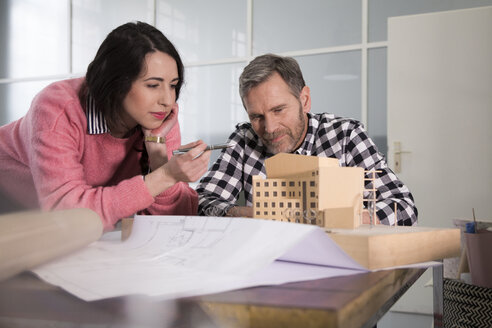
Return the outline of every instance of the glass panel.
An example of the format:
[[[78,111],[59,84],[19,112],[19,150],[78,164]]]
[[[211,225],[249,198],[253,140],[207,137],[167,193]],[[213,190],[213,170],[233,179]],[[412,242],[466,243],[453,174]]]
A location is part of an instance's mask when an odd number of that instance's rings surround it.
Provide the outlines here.
[[[239,57],[246,55],[246,33],[247,1],[241,0],[216,0],[212,1],[192,0],[158,0],[157,5],[156,26],[162,30],[177,47],[185,62],[211,60],[220,58]]]
[[[248,121],[248,118],[241,102],[238,89],[239,85],[238,79],[245,65],[246,64],[229,64],[186,68],[185,77],[185,85],[178,101],[180,107],[179,118],[182,136],[182,143],[185,144],[200,139],[209,144],[225,142],[234,129],[237,123]],[[219,153],[215,150],[211,157],[211,162],[215,161]]]
[[[316,113],[328,112],[340,116],[361,120],[361,55],[360,51],[351,51],[338,53],[296,57],[303,73],[306,85],[310,87],[311,92],[312,104],[311,112]]]
[[[2,49],[0,53],[0,78],[13,78],[32,77],[42,75],[52,75],[65,74],[69,72],[69,18],[68,1],[50,0],[2,0],[0,7],[0,45]]]
[[[100,45],[110,31],[125,23],[132,21],[143,21],[152,24],[154,8],[153,0],[138,1],[128,0],[106,0],[102,1],[94,0],[73,0],[73,42],[72,46],[73,52],[73,72],[85,74],[88,65],[93,59]]]
[[[387,85],[387,48],[368,49],[368,124],[367,128],[370,136],[376,144],[380,152],[387,155],[387,99],[386,95]]]
[[[357,44],[361,42],[361,0],[329,0],[325,1],[313,0],[300,1],[296,0],[255,0],[253,6],[253,51],[255,55],[270,52],[276,53],[297,50],[352,44]]]
[[[387,17],[433,12],[468,8],[492,5],[492,0],[414,0],[410,1],[406,0],[370,0],[368,5],[369,17],[369,35],[368,39],[370,42],[383,41],[387,41]]]
[[[20,82],[14,83],[0,84],[0,126],[7,124],[20,118],[26,114],[29,109],[34,96],[37,94],[45,87],[56,80],[42,80],[44,81]]]

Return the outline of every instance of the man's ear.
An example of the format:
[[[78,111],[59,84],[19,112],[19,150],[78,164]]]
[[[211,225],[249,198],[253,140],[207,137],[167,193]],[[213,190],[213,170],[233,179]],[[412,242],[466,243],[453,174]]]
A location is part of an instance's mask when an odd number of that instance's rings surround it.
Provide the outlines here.
[[[308,86],[304,86],[301,91],[300,94],[299,98],[301,103],[302,108],[304,113],[308,113],[310,111],[311,107],[311,103],[310,90]]]

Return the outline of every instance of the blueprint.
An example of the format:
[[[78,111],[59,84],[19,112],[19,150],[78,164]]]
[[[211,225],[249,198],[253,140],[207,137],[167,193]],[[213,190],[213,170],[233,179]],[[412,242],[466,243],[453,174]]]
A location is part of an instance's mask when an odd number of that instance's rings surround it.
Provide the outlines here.
[[[178,216],[135,216],[131,235],[126,241],[114,240],[100,240],[73,254],[46,264],[33,270],[39,277],[52,284],[59,286],[78,297],[88,301],[126,295],[147,295],[162,299],[172,299],[182,297],[195,296],[260,285],[267,285],[359,273],[367,271],[348,256],[318,226],[254,219],[216,217]]]

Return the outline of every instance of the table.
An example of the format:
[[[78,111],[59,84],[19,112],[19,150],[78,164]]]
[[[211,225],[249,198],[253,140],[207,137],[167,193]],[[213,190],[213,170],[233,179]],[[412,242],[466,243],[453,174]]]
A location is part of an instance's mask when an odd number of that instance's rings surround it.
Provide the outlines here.
[[[56,323],[55,327],[127,327],[270,327],[372,327],[423,273],[425,269],[407,268],[365,273],[355,275],[292,283],[276,286],[263,286],[174,301],[156,301],[144,296],[129,296],[90,302],[83,301],[57,287],[45,283],[32,274],[23,273],[0,283],[0,327],[16,324],[25,327],[38,327],[40,323]]]

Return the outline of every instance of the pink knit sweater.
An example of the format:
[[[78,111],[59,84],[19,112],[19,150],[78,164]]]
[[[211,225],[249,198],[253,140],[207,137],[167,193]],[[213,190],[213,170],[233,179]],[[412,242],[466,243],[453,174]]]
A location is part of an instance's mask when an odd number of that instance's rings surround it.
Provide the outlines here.
[[[197,193],[185,183],[178,183],[155,198],[150,194],[143,181],[139,161],[141,154],[136,149],[142,149],[143,143],[140,131],[126,139],[113,138],[109,133],[91,135],[87,133],[87,118],[78,98],[77,93],[83,78],[54,82],[35,97],[29,110],[25,117],[0,128],[0,188],[13,199],[27,208],[41,208],[45,210],[76,208],[90,208],[99,214],[107,231],[120,219],[141,211],[146,214],[175,215],[195,215],[197,211]],[[179,124],[176,124],[166,137],[168,156],[172,157],[172,151],[180,146]]]

